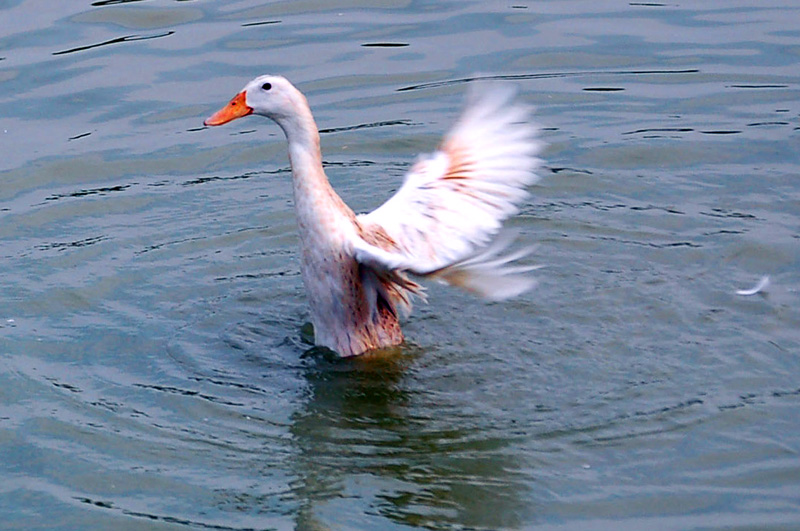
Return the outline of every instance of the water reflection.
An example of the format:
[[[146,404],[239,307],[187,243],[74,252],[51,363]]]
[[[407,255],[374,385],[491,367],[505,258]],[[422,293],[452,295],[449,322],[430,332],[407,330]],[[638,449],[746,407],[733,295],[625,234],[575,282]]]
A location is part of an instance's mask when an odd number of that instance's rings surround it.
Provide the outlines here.
[[[423,353],[406,346],[374,354],[371,359],[337,360],[321,349],[313,349],[307,355],[313,359],[305,372],[311,393],[308,402],[293,418],[291,430],[299,449],[296,466],[298,480],[294,492],[301,506],[297,518],[298,528],[319,529],[322,521],[332,526],[367,524],[373,517],[376,523],[386,524],[385,517],[398,524],[438,528],[459,524],[483,528],[516,527],[523,521],[524,503],[521,496],[526,490],[521,472],[509,449],[512,441],[491,427],[492,419],[481,418],[481,413],[465,414],[462,407],[449,408],[439,402],[439,393],[423,388],[415,369],[423,362]]]

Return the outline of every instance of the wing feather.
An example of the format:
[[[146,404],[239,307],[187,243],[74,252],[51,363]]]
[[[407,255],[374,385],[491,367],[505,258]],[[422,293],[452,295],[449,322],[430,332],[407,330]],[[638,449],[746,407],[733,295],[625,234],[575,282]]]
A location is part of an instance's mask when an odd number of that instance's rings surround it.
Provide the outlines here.
[[[373,212],[357,217],[361,233],[353,240],[353,254],[358,261],[387,275],[394,271],[433,276],[488,298],[500,298],[520,292],[512,283],[527,289],[533,283],[529,280],[523,281],[519,271],[507,264],[521,256],[499,257],[511,243],[502,238],[498,246],[486,246],[500,230],[504,220],[518,212],[518,206],[528,195],[526,187],[538,180],[535,171],[542,162],[536,157],[542,145],[536,138],[539,130],[529,122],[530,108],[515,101],[516,89],[504,83],[476,86],[470,91],[466,108],[437,151],[418,160],[410,170],[397,193]]]

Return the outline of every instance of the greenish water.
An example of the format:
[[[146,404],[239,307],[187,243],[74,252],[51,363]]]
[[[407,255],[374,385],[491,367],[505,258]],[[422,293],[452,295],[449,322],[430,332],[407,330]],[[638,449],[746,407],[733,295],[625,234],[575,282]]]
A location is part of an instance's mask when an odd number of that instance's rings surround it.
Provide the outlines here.
[[[526,2],[243,2],[0,2],[0,450],[0,526],[4,529],[794,529],[800,527],[800,294],[800,7],[789,1],[704,3],[576,1]],[[374,208],[392,194],[417,154],[431,150],[458,112],[468,79],[477,75],[512,78],[544,127],[546,170],[514,225],[526,241],[538,243],[539,287],[519,299],[491,305],[438,285],[428,285],[430,304],[419,304],[404,327],[410,345],[384,359],[335,361],[308,350],[300,331],[308,316],[301,282],[285,144],[277,126],[256,118],[209,130],[201,122],[254,76],[264,73],[284,74],[306,93],[321,129],[326,171],[343,198],[359,212]],[[771,285],[755,296],[736,295],[767,274]]]

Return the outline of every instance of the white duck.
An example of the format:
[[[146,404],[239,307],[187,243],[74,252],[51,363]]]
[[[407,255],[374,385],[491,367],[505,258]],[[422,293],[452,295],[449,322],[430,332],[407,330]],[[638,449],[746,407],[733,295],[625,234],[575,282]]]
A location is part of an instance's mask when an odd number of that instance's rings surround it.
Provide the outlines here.
[[[372,213],[357,216],[333,190],[323,170],[318,130],[305,96],[283,77],[266,75],[254,79],[224,107],[205,121],[205,125],[217,126],[250,114],[264,115],[277,123],[286,135],[293,180],[294,199],[302,249],[301,272],[309,300],[316,344],[330,348],[344,357],[402,343],[403,337],[398,318],[411,309],[411,294],[423,297],[421,286],[407,277],[407,273],[437,279],[495,301],[522,293],[533,286],[534,280],[522,274],[534,268],[508,265],[512,261],[528,254],[528,249],[501,257],[511,238],[499,238],[487,246],[500,229],[503,220],[519,211],[517,205],[528,195],[524,188],[538,179],[533,172],[539,166],[537,129],[528,122],[529,108],[514,102],[515,90],[507,85],[491,84],[472,90],[465,110],[435,153],[419,159],[411,168],[398,192]]]

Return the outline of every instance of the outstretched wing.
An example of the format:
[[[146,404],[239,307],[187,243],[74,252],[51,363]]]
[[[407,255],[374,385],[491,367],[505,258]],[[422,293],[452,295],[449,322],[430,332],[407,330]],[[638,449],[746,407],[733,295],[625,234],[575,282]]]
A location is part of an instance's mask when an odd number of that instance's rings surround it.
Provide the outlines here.
[[[516,213],[520,202],[527,197],[526,187],[538,179],[534,172],[542,162],[536,157],[542,146],[536,139],[537,129],[529,122],[530,108],[515,101],[516,89],[504,84],[472,87],[466,108],[437,151],[419,160],[411,169],[397,193],[375,211],[358,217],[360,233],[353,243],[353,254],[359,262],[383,272],[405,271],[424,276],[431,275],[489,298],[503,298],[523,291],[533,284],[519,277],[520,269],[506,265],[520,256],[500,257],[508,241],[483,249],[501,228],[503,220]]]

